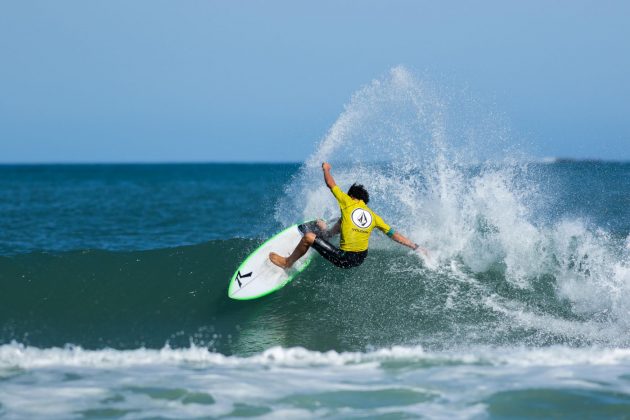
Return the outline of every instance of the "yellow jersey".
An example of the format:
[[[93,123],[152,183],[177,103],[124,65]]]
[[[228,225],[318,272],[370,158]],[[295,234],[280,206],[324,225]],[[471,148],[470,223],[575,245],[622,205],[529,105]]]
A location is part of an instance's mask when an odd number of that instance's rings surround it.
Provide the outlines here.
[[[391,237],[395,231],[387,224],[361,200],[357,200],[352,198],[341,190],[336,184],[331,190],[339,204],[341,212],[340,238],[340,249],[344,251],[357,252],[368,250],[369,238],[373,229],[377,228]]]

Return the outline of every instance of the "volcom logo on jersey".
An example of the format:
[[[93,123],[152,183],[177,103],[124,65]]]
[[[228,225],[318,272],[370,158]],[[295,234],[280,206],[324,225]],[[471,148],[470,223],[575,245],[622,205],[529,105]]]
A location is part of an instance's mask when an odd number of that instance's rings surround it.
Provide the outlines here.
[[[360,208],[357,208],[352,212],[351,217],[353,222],[357,227],[362,228],[366,228],[370,226],[372,222],[372,216],[370,212]]]

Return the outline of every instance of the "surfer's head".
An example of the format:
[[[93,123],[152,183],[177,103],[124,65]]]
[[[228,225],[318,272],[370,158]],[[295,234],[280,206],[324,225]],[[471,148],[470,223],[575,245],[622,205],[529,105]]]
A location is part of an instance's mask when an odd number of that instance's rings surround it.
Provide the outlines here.
[[[354,183],[349,189],[347,194],[351,197],[355,199],[363,200],[366,205],[369,201],[369,195],[366,189],[365,189],[363,185]]]

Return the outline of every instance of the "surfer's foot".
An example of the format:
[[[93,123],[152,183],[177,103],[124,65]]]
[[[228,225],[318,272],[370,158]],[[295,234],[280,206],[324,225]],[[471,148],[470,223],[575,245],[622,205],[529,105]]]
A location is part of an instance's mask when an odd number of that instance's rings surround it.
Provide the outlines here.
[[[289,264],[288,259],[277,254],[273,252],[272,251],[269,255],[269,259],[270,259],[272,263],[284,269],[286,269],[290,268],[292,264]]]

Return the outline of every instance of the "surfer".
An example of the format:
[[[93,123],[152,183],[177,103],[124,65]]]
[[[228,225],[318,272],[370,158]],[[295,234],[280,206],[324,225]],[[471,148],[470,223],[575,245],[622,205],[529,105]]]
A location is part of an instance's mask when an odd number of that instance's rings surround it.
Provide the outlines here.
[[[385,223],[382,218],[372,211],[367,205],[369,201],[369,194],[362,185],[353,184],[346,195],[339,187],[330,173],[331,167],[330,163],[324,162],[322,166],[325,182],[338,202],[341,210],[341,218],[328,230],[325,222],[321,220],[302,225],[298,228],[305,234],[291,255],[285,258],[271,251],[268,258],[276,265],[285,269],[289,268],[298,260],[312,247],[323,257],[338,267],[349,268],[360,266],[366,258],[370,236],[373,229],[377,228],[393,240],[403,245],[428,255],[428,251],[411,241]],[[330,243],[326,239],[340,233],[340,248],[337,248]]]

